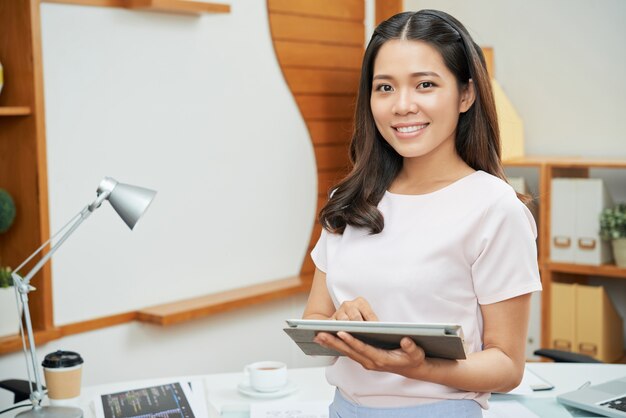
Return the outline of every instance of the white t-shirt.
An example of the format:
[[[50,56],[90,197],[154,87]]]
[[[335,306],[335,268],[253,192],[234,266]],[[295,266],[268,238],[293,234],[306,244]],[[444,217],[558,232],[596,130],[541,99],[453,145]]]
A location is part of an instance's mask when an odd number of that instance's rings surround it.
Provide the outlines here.
[[[347,226],[343,234],[332,234],[324,230],[311,255],[318,269],[325,272],[328,290],[335,306],[360,296],[367,299],[380,321],[431,323],[451,323],[463,325],[467,353],[481,351],[483,323],[479,305],[490,304],[528,293],[541,290],[537,259],[535,222],[530,212],[517,197],[513,189],[501,179],[481,171],[477,171],[437,191],[421,195],[402,195],[386,192],[378,205],[385,222],[383,232],[372,235],[366,229]],[[392,373],[369,371],[348,357],[340,357],[326,371],[328,382],[338,387],[346,397],[357,404],[373,407],[407,406],[447,399],[474,399],[485,409],[490,394],[463,391],[433,383],[410,379]]]

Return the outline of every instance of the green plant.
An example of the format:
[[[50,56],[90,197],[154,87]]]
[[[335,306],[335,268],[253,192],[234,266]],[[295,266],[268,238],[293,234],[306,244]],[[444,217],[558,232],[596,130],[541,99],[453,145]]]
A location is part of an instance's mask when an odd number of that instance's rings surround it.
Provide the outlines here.
[[[7,267],[0,267],[0,288],[4,288],[8,287],[13,286],[13,280],[11,276],[11,268]]]
[[[4,189],[0,189],[0,233],[6,232],[10,227],[15,219],[16,211],[15,205],[13,200],[10,194]]]
[[[604,209],[600,215],[600,236],[605,240],[613,240],[622,238],[626,238],[626,203],[621,203],[611,208]]]

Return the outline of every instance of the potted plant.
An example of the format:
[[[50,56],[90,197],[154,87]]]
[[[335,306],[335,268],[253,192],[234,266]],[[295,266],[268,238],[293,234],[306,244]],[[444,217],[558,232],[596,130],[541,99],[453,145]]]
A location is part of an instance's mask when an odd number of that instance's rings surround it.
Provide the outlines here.
[[[8,335],[14,335],[18,332],[20,316],[16,303],[11,274],[11,268],[3,266],[0,259],[0,337]],[[5,232],[12,226],[16,213],[16,209],[12,198],[7,191],[0,189],[0,234]]]
[[[604,240],[611,241],[613,249],[613,253],[617,266],[624,268],[626,268],[626,203],[620,203],[612,208],[608,208],[603,211],[600,216],[600,235]]]

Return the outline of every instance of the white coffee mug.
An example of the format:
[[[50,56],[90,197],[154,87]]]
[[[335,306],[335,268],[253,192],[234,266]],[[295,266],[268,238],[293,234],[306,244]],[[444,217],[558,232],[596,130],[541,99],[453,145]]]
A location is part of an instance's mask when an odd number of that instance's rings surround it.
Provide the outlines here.
[[[274,392],[279,390],[287,385],[287,364],[277,361],[260,361],[245,366],[244,371],[251,388],[259,392]]]

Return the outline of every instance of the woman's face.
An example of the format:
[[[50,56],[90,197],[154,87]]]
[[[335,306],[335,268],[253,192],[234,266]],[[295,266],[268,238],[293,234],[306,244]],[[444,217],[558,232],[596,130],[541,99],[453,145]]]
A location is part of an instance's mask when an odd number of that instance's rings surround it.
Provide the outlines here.
[[[473,87],[470,82],[469,87],[460,90],[456,78],[446,66],[440,53],[434,48],[425,42],[409,40],[390,40],[381,47],[375,60],[370,105],[377,128],[386,141],[404,158],[424,157],[437,152],[455,153],[454,143],[456,128],[460,113],[467,111],[473,102]]]

